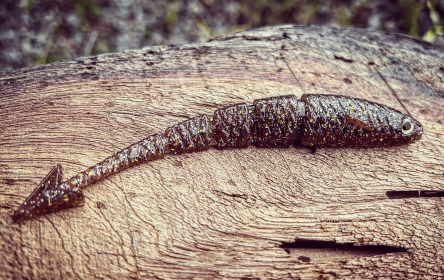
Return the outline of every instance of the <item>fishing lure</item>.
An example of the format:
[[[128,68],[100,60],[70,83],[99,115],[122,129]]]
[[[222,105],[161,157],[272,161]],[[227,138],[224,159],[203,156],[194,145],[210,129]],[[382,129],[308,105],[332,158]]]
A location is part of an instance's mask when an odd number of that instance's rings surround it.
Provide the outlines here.
[[[412,118],[389,107],[362,99],[333,95],[317,95],[305,94],[299,99],[292,95],[254,100],[253,105],[239,104],[216,110],[213,115],[201,115],[167,128],[164,133],[150,136],[122,150],[62,183],[62,165],[56,165],[15,213],[12,218],[17,221],[67,208],[84,205],[85,198],[80,189],[92,183],[139,163],[159,159],[169,154],[174,155],[206,150],[213,146],[218,149],[235,148],[244,148],[250,145],[270,148],[275,147],[286,148],[292,145],[310,147],[370,147],[408,144],[421,138],[423,131],[421,124]]]

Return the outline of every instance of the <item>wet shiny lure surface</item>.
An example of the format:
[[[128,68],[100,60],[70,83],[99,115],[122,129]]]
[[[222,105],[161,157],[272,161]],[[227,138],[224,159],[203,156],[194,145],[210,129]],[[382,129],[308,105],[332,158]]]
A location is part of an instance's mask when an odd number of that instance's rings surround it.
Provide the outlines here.
[[[213,115],[201,115],[167,128],[164,133],[150,136],[124,149],[62,183],[62,166],[56,165],[40,184],[13,215],[13,220],[18,221],[35,216],[68,208],[84,205],[85,198],[80,188],[139,163],[159,159],[169,154],[173,155],[206,150],[213,146],[218,149],[233,148],[243,148],[253,145],[270,148],[278,147],[285,148],[290,146],[323,147],[370,147],[399,145],[411,143],[421,138],[423,131],[421,124],[410,117],[392,108],[366,100],[334,95],[303,95],[300,100],[291,95],[254,100],[253,105],[239,104],[216,110]]]

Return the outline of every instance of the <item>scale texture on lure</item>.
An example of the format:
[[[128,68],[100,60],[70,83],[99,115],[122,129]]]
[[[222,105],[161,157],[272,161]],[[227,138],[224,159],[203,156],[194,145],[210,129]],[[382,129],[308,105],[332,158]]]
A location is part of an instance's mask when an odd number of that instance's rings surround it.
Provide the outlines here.
[[[253,105],[239,104],[216,110],[213,115],[201,115],[170,127],[162,134],[150,136],[126,148],[65,182],[62,182],[62,166],[56,165],[53,169],[13,215],[13,220],[16,221],[71,207],[83,206],[85,198],[80,188],[141,162],[159,159],[168,154],[180,154],[206,150],[213,146],[218,149],[233,148],[244,148],[250,145],[261,147],[278,147],[285,148],[290,146],[323,147],[369,147],[408,144],[420,138],[423,132],[421,124],[412,118],[386,106],[360,99],[334,95],[303,95],[300,100],[291,95],[254,100]]]

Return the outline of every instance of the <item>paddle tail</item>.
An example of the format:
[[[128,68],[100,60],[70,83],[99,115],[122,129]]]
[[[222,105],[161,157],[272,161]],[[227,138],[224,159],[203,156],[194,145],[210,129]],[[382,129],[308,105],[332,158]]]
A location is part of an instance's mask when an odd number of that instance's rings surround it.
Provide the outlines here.
[[[12,218],[15,223],[24,219],[25,219],[68,208],[74,207],[83,206],[85,202],[85,197],[78,187],[73,188],[66,182],[62,182],[63,170],[61,165],[57,163],[51,170],[29,197],[28,197],[14,214]]]

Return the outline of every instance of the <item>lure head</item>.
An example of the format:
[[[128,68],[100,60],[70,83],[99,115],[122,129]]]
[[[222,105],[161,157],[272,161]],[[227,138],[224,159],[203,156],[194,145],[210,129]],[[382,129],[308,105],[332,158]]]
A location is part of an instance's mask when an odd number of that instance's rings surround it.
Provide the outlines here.
[[[417,121],[410,117],[390,107],[361,99],[334,95],[304,95],[302,98],[306,105],[306,119],[304,124],[306,132],[301,143],[305,146],[356,147],[365,147],[390,146],[408,144],[420,139],[423,133],[422,125]]]
[[[361,101],[360,104],[364,104],[364,106],[359,106],[354,110],[350,110],[346,116],[346,119],[349,127],[352,126],[352,130],[357,129],[353,134],[357,141],[366,144],[363,146],[391,146],[409,144],[421,138],[423,133],[422,125],[414,119],[396,110],[386,106],[366,101]],[[366,109],[364,108],[369,108],[368,114],[362,114]]]
[[[372,108],[376,111],[376,116],[365,119],[365,123],[360,123],[357,118],[349,115],[346,118],[349,123],[360,130],[354,133],[354,136],[358,141],[365,142],[367,146],[388,146],[403,145],[411,143],[421,138],[423,133],[422,125],[414,119],[394,109],[378,104],[379,105]]]
[[[399,137],[395,138],[394,144],[407,144],[419,140],[422,136],[423,132],[423,128],[421,124],[417,121],[410,117],[399,113],[401,115],[399,118],[400,121],[395,125],[393,129],[394,129],[393,133],[396,133]]]
[[[83,205],[85,199],[83,193],[77,189],[71,189],[67,183],[62,183],[62,169],[61,165],[56,165],[48,174],[39,185],[25,201],[14,214],[12,218],[15,223],[25,219],[64,209]]]

